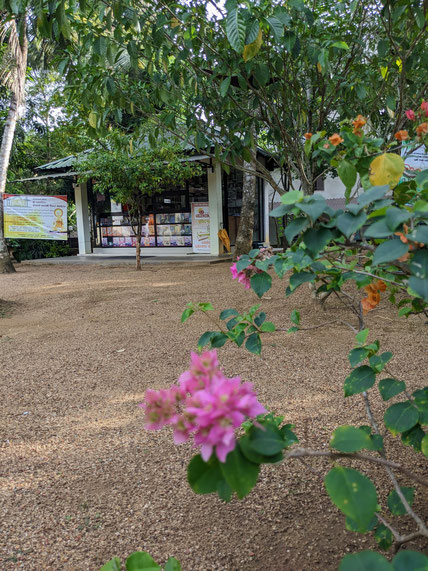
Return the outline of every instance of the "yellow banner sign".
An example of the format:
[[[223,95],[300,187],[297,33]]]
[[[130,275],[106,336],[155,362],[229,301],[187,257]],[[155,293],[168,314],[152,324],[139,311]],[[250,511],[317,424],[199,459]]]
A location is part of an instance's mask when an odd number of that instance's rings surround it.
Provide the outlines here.
[[[12,195],[10,194],[3,194],[4,208],[4,233],[6,238],[33,239],[56,240],[67,240],[67,196]]]

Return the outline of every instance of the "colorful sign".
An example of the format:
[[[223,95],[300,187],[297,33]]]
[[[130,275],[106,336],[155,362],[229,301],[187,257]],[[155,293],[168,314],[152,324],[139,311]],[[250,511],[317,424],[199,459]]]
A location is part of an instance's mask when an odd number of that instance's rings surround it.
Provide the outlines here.
[[[56,240],[67,240],[67,196],[59,196],[19,195],[3,194],[4,208],[4,232],[6,238],[33,239]]]
[[[191,202],[192,212],[192,227],[193,249],[194,252],[203,253],[210,253],[210,226],[209,207],[208,202]]]

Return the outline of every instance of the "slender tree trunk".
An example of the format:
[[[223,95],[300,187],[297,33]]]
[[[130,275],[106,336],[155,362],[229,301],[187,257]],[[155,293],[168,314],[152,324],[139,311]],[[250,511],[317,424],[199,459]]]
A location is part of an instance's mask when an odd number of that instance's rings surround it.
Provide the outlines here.
[[[243,174],[243,180],[242,203],[239,226],[235,244],[234,259],[244,254],[247,254],[251,249],[253,239],[254,219],[256,200],[256,180],[257,182],[256,176],[253,175],[244,171]],[[253,160],[252,163],[244,162],[244,168],[256,170],[256,166]]]
[[[21,35],[18,31],[18,24],[14,19],[11,23],[10,36],[14,41],[9,41],[9,46],[14,46],[12,49],[16,69],[14,71],[14,78],[11,88],[11,96],[8,115],[5,125],[0,150],[0,273],[10,273],[15,271],[9,254],[4,235],[4,208],[3,197],[5,190],[10,157],[15,131],[20,109],[24,101],[25,95],[25,83],[27,67],[27,59],[28,49],[26,23],[26,12],[22,17]]]
[[[136,253],[136,269],[137,271],[141,270],[141,231],[137,234]]]
[[[4,208],[3,197],[5,190],[7,173],[14,136],[18,114],[18,103],[14,94],[12,92],[8,115],[5,125],[0,150],[0,273],[10,273],[15,272],[9,253],[4,236]]]

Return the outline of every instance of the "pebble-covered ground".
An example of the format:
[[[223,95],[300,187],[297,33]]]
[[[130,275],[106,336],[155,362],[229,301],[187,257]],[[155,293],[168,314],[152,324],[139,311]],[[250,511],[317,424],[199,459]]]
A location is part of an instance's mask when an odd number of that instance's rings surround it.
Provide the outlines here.
[[[175,447],[169,430],[146,433],[140,403],[147,388],[168,387],[188,365],[190,352],[203,332],[214,327],[200,314],[182,325],[179,319],[187,301],[210,301],[219,309],[234,307],[243,310],[257,302],[256,296],[231,279],[227,265],[146,265],[139,274],[129,267],[46,265],[21,264],[16,274],[0,276],[0,351],[0,570],[5,571],[21,569],[43,571],[95,570],[115,555],[123,557],[138,549],[149,551],[160,564],[173,555],[181,561],[184,571],[306,571],[336,569],[343,554],[375,546],[372,538],[345,531],[344,518],[327,498],[320,476],[298,461],[262,468],[259,484],[243,502],[236,499],[225,505],[215,496],[195,496],[186,482],[186,466],[193,452],[189,445]],[[343,382],[349,371],[347,353],[353,346],[353,333],[341,323],[288,335],[284,331],[266,334],[261,358],[229,344],[218,351],[226,373],[253,382],[265,407],[295,423],[302,447],[327,447],[332,430],[339,424],[368,424],[360,397],[343,398]],[[426,382],[428,326],[421,317],[402,318],[384,301],[366,318],[373,339],[379,338],[383,349],[395,353],[390,367],[397,378],[405,379],[412,391]],[[263,302],[264,312],[280,327],[290,327],[289,314],[294,307],[300,309],[304,326],[309,327],[338,318],[353,321],[353,317],[334,299],[329,299],[323,312],[305,287],[289,298],[284,297],[285,283],[274,278],[274,286]],[[388,440],[388,456],[409,464],[415,472],[427,475],[426,462],[409,448],[404,451],[392,439]],[[379,499],[383,506],[391,486],[381,468],[369,470],[378,482]],[[414,508],[427,519],[426,490],[418,488]],[[385,407],[375,389],[372,408],[380,421]],[[310,464],[324,475],[329,461],[315,460]],[[414,529],[404,516],[397,521],[401,529]],[[407,548],[428,548],[421,540]],[[399,477],[403,485],[410,485],[409,479]]]

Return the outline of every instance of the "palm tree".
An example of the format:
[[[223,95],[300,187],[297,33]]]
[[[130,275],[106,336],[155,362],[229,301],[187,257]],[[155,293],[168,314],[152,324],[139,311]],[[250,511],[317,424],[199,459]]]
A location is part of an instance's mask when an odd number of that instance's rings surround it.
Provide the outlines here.
[[[27,37],[27,19],[25,11],[19,18],[15,16],[9,17],[5,14],[0,15],[0,43],[7,43],[7,47],[3,55],[0,71],[0,81],[7,89],[10,95],[8,115],[4,127],[0,150],[0,273],[10,273],[15,271],[5,242],[3,224],[3,195],[5,191],[7,173],[17,120],[21,114],[25,96],[25,84],[28,48]]]

